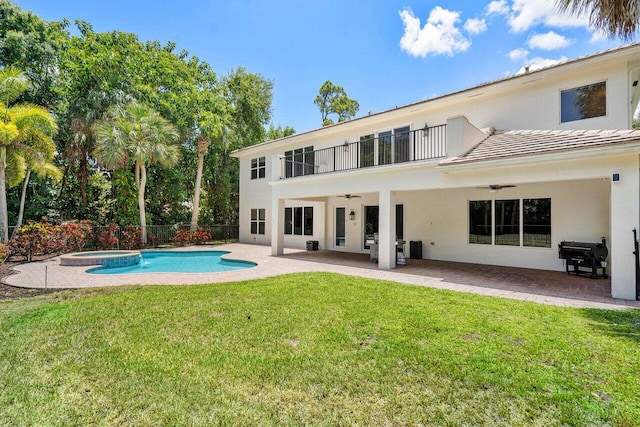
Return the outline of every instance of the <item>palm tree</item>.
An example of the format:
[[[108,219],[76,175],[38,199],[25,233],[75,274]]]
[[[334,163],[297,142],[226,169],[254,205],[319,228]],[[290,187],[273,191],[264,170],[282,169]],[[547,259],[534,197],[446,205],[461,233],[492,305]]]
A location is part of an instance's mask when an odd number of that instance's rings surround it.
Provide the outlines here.
[[[106,91],[95,89],[89,89],[83,96],[81,100],[73,99],[68,113],[70,136],[63,146],[62,153],[69,162],[64,174],[64,178],[68,177],[72,167],[77,167],[77,173],[82,211],[87,207],[87,188],[89,184],[91,161],[90,156],[96,144],[91,130],[94,123],[101,119],[109,107],[134,102],[134,98],[120,89],[115,89],[111,91]],[[59,194],[63,193],[66,182],[63,180]]]
[[[575,15],[589,14],[590,25],[597,29],[602,31],[610,37],[620,37],[626,40],[631,39],[638,29],[640,21],[640,3],[636,0],[556,0],[556,5],[560,11],[569,13]]]
[[[31,173],[34,172],[41,178],[48,176],[57,181],[62,178],[62,171],[52,163],[43,156],[42,153],[35,153],[35,156],[31,156],[26,159],[27,163],[26,173],[23,179],[23,184],[21,194],[19,211],[16,226],[16,231],[22,224],[27,190],[30,179]]]
[[[109,109],[105,118],[97,122],[92,128],[96,142],[94,154],[98,160],[108,168],[112,169],[129,167],[133,163],[135,175],[135,183],[138,190],[138,203],[140,215],[141,241],[143,245],[147,243],[145,200],[145,190],[147,181],[146,164],[157,164],[164,167],[169,167],[176,163],[179,157],[179,148],[173,144],[178,138],[178,133],[174,126],[148,106],[138,103],[132,103],[125,106],[117,106]]]
[[[8,238],[8,218],[6,193],[7,183],[15,185],[24,179],[28,168],[27,159],[41,155],[53,158],[53,143],[51,139],[57,129],[56,122],[50,113],[44,108],[30,104],[20,104],[10,105],[29,88],[29,82],[21,71],[10,68],[0,69],[0,225],[1,229],[0,241],[6,242]],[[9,183],[7,177],[11,178]]]
[[[198,157],[196,179],[194,191],[193,208],[191,222],[191,232],[195,231],[198,226],[198,221],[200,210],[200,198],[201,186],[204,163],[204,157],[210,147],[212,139],[217,139],[222,133],[223,125],[225,118],[224,114],[217,114],[207,111],[199,112],[197,129],[198,131],[197,155]]]

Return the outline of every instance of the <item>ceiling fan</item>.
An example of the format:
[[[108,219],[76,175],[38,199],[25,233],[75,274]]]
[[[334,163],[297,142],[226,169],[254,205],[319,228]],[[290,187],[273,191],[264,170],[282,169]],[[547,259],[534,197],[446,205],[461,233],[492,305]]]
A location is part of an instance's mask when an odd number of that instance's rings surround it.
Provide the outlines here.
[[[343,197],[348,200],[352,199],[353,198],[361,198],[361,196],[349,194],[346,194],[338,197]]]
[[[488,185],[490,186],[485,186],[475,187],[478,189],[488,189],[490,192],[494,193],[502,189],[507,188],[512,188],[517,186],[515,185]]]

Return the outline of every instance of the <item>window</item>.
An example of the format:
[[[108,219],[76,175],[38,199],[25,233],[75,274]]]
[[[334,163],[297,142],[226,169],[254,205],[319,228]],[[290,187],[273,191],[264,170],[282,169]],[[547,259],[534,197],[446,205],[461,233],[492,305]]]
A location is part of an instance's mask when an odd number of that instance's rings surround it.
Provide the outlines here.
[[[394,163],[406,162],[410,160],[410,130],[409,125],[405,127],[397,128],[393,130],[394,136]]]
[[[551,198],[544,198],[540,199],[523,199],[523,246],[551,248]]]
[[[313,146],[308,146],[310,147],[301,148],[285,152],[285,178],[314,174],[315,170],[315,156],[313,150]]]
[[[251,234],[258,234],[265,235],[265,208],[259,209],[251,209]]]
[[[469,243],[482,244],[492,244],[492,203],[489,199],[482,201],[469,201]]]
[[[266,169],[265,162],[265,157],[258,157],[260,158],[255,158],[251,160],[251,180],[265,178],[265,173]]]
[[[596,83],[575,88],[561,91],[561,123],[590,118],[606,116],[606,81]]]
[[[551,198],[540,198],[538,199],[523,199],[501,200],[469,201],[469,243],[480,244],[492,244],[492,237],[495,245],[535,247],[542,247],[551,248]],[[492,220],[492,207],[495,212]],[[522,217],[522,229],[520,224]]]
[[[360,137],[360,167],[369,167],[374,165],[375,151],[375,141],[374,136],[375,135],[371,134]]]
[[[313,235],[313,207],[304,207],[304,235],[309,235],[307,236]]]
[[[291,235],[293,232],[292,211],[292,208],[285,208],[285,229],[284,234],[287,235]]]
[[[294,234],[297,235],[302,235],[302,208],[297,207],[295,208],[294,209],[294,216],[293,214],[294,222]]]
[[[296,207],[292,208],[285,208],[285,234],[290,235],[313,235],[313,207]]]
[[[388,164],[392,162],[391,150],[392,148],[392,131],[386,131],[378,134],[378,165]]]
[[[377,135],[373,134],[365,135],[360,137],[359,145],[360,167],[367,167],[377,165],[381,165],[406,162],[411,160],[411,134],[409,125],[390,130],[378,132]]]
[[[495,200],[495,244],[499,245],[520,246],[520,223],[519,216],[520,208],[518,199],[514,200]]]

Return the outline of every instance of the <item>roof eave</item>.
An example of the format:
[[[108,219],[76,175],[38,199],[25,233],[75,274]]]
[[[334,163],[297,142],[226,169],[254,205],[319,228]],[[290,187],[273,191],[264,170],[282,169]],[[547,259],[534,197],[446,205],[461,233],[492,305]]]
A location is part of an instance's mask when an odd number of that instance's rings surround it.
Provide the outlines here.
[[[464,171],[500,167],[518,166],[549,161],[561,161],[583,159],[604,156],[602,155],[611,156],[640,152],[640,141],[635,141],[630,143],[620,144],[616,146],[604,146],[585,148],[578,150],[571,150],[550,152],[503,158],[479,160],[455,162],[446,163],[446,161],[441,162],[436,168],[449,171]]]

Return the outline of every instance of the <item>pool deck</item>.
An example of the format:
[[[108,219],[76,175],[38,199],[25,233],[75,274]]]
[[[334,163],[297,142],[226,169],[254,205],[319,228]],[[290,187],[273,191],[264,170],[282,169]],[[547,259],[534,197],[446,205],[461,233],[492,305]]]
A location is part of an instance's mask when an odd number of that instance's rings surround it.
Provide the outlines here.
[[[284,256],[274,257],[270,255],[270,247],[235,243],[231,244],[180,248],[176,250],[222,250],[232,252],[223,258],[252,261],[257,263],[257,267],[226,272],[204,273],[154,273],[111,275],[94,275],[86,272],[90,267],[60,266],[60,256],[48,260],[19,265],[13,268],[19,273],[4,278],[4,282],[9,285],[28,288],[44,288],[46,283],[47,288],[84,288],[126,285],[186,285],[251,280],[291,273],[318,272],[331,272],[355,276],[385,280],[414,285],[521,300],[560,306],[609,309],[640,308],[640,301],[617,300],[610,296],[610,281],[571,276],[565,273],[426,260],[407,260],[407,265],[388,271],[378,269],[376,265],[369,262],[367,255],[326,251],[310,252],[299,250],[287,249]]]

